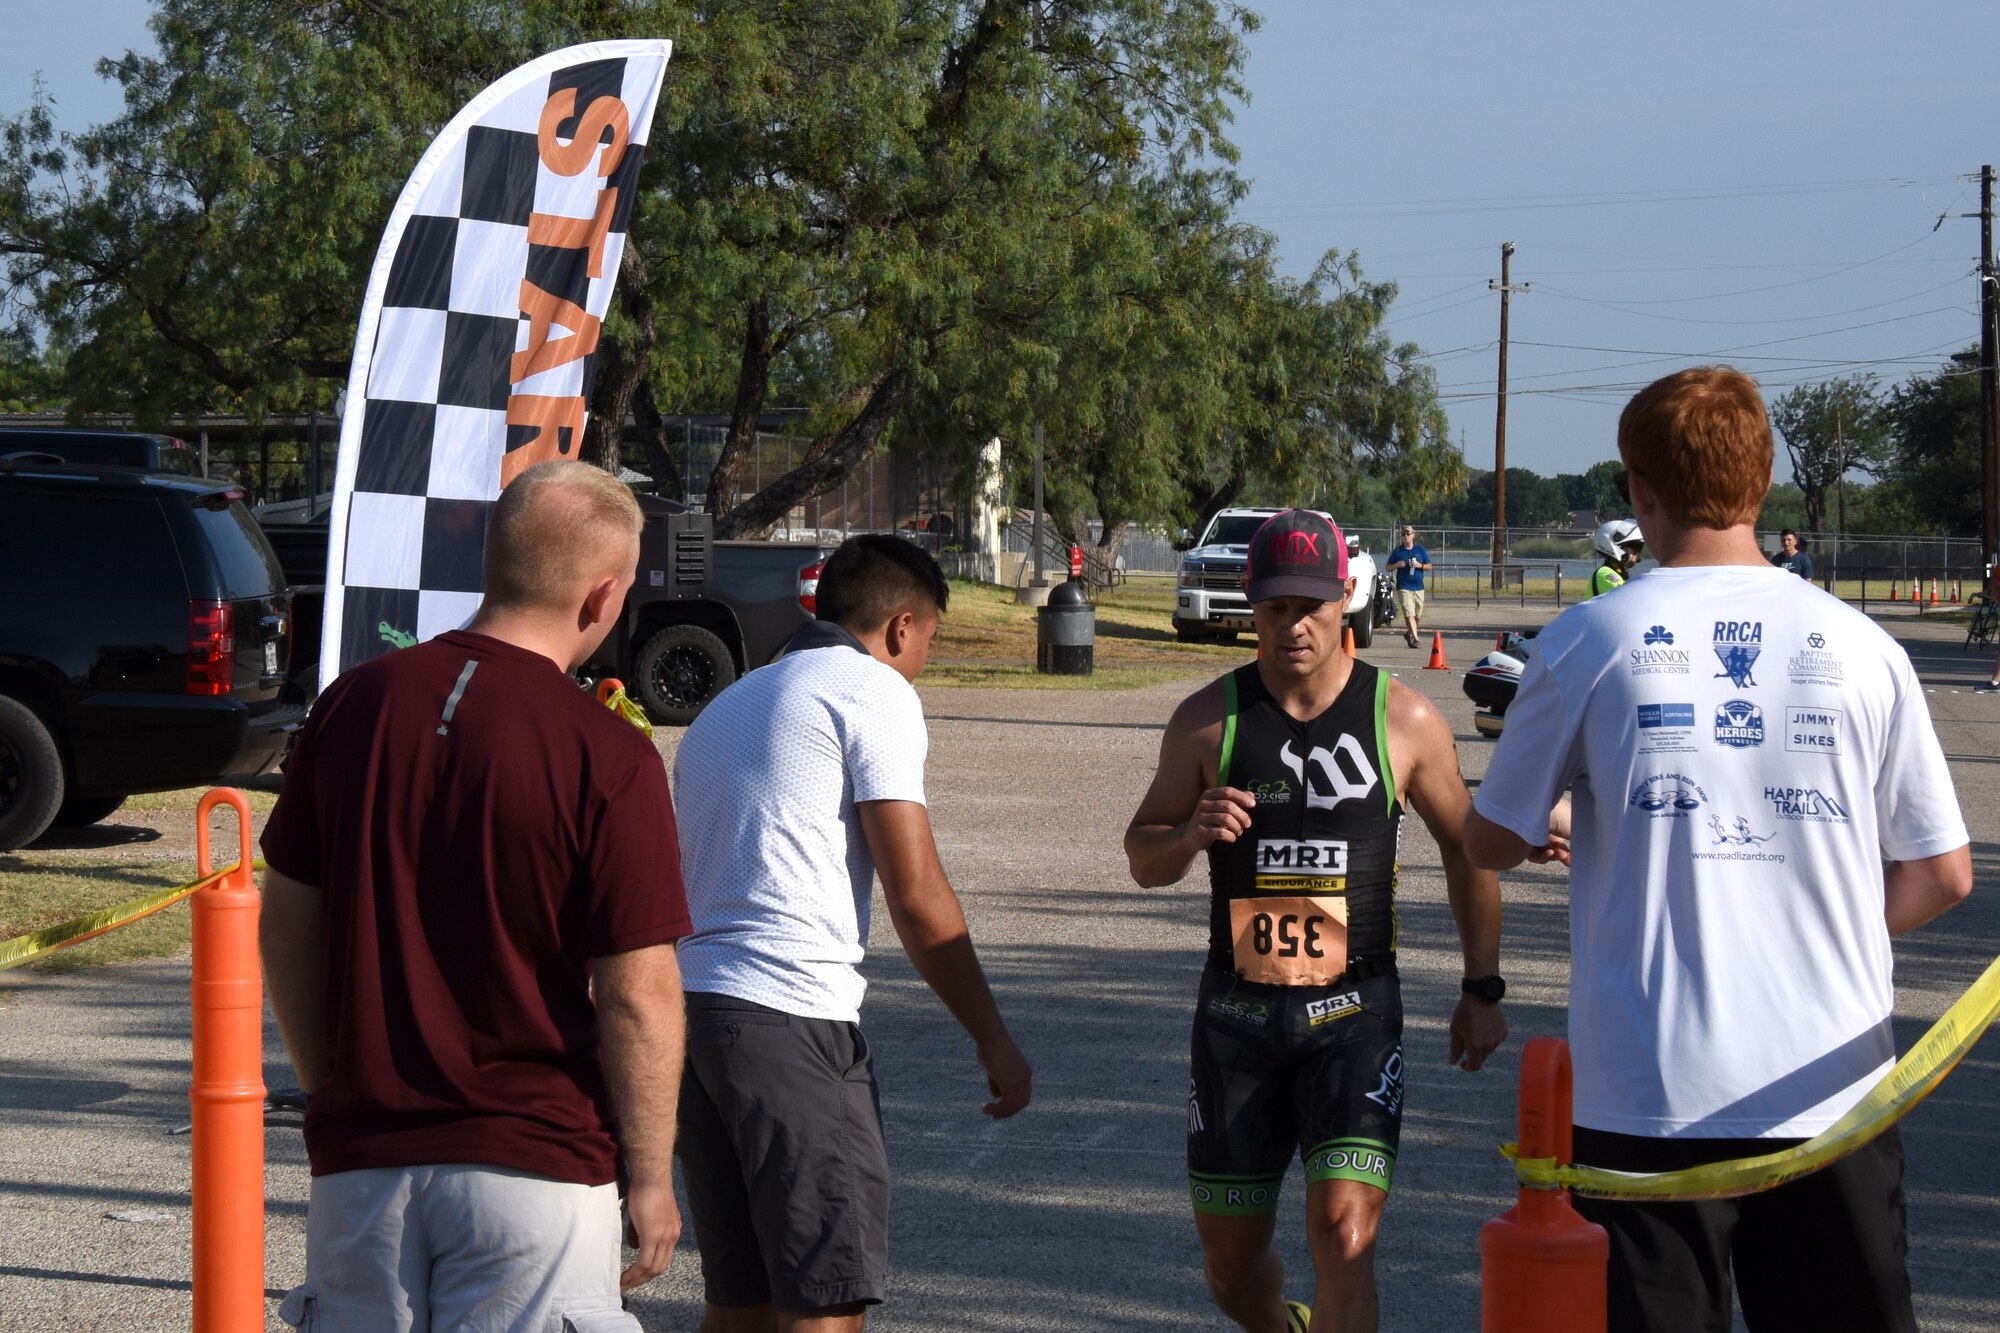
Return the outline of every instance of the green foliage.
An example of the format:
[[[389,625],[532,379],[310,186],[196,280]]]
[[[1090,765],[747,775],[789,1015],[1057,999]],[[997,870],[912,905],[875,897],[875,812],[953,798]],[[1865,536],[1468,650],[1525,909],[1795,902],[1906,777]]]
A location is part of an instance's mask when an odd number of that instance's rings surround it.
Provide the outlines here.
[[[1979,351],[1975,348],[1959,354],[1933,375],[1914,377],[1891,391],[1886,409],[1893,439],[1893,458],[1881,499],[1882,511],[1902,520],[1881,530],[1919,533],[1978,534],[1981,530],[1981,410],[1978,372]]]
[[[37,349],[29,333],[20,329],[0,329],[0,412],[17,413],[61,410],[65,405],[61,389],[62,368],[59,360]]]
[[[1871,374],[1796,386],[1769,406],[1770,418],[1791,459],[1794,478],[1803,500],[1803,531],[1827,531],[1828,500],[1844,473],[1878,474],[1888,467],[1891,457],[1889,422]]]
[[[706,490],[725,536],[764,532],[801,499],[832,490],[896,430],[964,455],[998,434],[1019,476],[1032,421],[1047,431],[1051,490],[1067,520],[1199,519],[1234,499],[1353,501],[1374,481],[1405,507],[1454,491],[1461,479],[1429,370],[1384,331],[1394,287],[1365,281],[1354,256],[1330,255],[1305,282],[1279,277],[1269,236],[1231,221],[1241,190],[1225,133],[1254,16],[1225,0],[1078,0],[1058,6],[1017,0],[853,0],[835,7],[766,0],[698,7],[681,0],[162,0],[152,23],[159,50],[100,66],[125,87],[125,112],[109,124],[67,135],[41,99],[0,127],[0,239],[11,294],[62,358],[63,390],[79,410],[125,410],[152,425],[204,411],[272,412],[326,404],[344,377],[359,306],[383,223],[413,164],[439,128],[476,90],[537,53],[590,38],[668,34],[677,46],[652,133],[591,408],[601,421],[728,406],[733,426]],[[802,409],[810,443],[793,469],[746,496],[745,466],[760,417],[774,403]],[[657,429],[641,464],[665,476],[682,471]],[[594,433],[595,458],[615,464],[616,442]]]

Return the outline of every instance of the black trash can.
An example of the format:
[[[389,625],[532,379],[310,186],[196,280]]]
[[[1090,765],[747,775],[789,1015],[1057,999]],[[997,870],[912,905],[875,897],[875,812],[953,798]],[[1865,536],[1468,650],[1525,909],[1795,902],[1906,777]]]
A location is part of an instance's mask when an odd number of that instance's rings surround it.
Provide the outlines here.
[[[1094,609],[1086,598],[1083,581],[1072,579],[1051,589],[1046,605],[1038,608],[1037,669],[1044,674],[1091,675],[1094,668]]]

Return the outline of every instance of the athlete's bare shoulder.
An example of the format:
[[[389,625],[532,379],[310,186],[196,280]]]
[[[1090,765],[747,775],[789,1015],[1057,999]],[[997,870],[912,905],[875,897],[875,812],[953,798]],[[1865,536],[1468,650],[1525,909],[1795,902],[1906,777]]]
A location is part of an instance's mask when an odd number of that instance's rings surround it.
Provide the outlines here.
[[[1170,717],[1163,740],[1164,745],[1193,745],[1197,748],[1219,748],[1222,729],[1228,710],[1228,674],[1214,678],[1183,699]]]
[[[1400,776],[1405,775],[1420,762],[1447,762],[1455,771],[1458,766],[1455,734],[1442,710],[1424,694],[1391,678],[1385,704],[1385,711],[1390,753]]]

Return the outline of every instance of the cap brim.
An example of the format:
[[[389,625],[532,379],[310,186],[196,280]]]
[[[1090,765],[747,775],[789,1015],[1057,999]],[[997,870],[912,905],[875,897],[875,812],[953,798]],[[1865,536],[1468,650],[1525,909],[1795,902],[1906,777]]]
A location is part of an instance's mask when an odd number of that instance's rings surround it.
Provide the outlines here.
[[[1247,588],[1248,601],[1255,603],[1279,597],[1292,596],[1310,598],[1322,601],[1344,601],[1347,595],[1344,580],[1337,581],[1314,575],[1293,574],[1289,575],[1274,575],[1250,581]]]

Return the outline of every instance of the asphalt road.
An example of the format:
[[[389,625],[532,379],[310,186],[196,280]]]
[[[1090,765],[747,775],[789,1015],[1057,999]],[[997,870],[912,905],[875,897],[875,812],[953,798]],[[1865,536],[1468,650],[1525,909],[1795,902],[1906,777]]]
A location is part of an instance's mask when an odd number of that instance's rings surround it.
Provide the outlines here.
[[[1183,1174],[1187,1022],[1205,934],[1205,894],[1199,883],[1142,891],[1128,881],[1118,839],[1154,763],[1161,724],[1199,675],[1182,684],[1102,694],[929,688],[933,822],[1005,1011],[1037,1069],[1035,1105],[1001,1125],[978,1114],[984,1091],[968,1045],[901,956],[879,908],[864,1016],[879,1067],[895,1182],[891,1296],[870,1324],[912,1331],[1218,1327],[1204,1292]],[[190,1321],[188,1139],[167,1132],[187,1119],[188,969],[184,959],[51,976],[0,976],[0,1328],[184,1329]],[[1448,1066],[1445,1029],[1460,967],[1435,846],[1413,819],[1403,844],[1402,950],[1410,1075],[1403,1146],[1378,1260],[1386,1328],[1477,1328],[1479,1226],[1511,1203],[1511,1175],[1494,1146],[1512,1135],[1518,1052],[1526,1036],[1563,1032],[1567,971],[1565,875],[1554,869],[1507,876],[1505,967],[1514,1037],[1482,1074]],[[1905,1123],[1911,1202],[1911,1269],[1925,1329],[2000,1328],[2000,1158],[1990,1121],[2000,1102],[2000,1050],[1989,1040]],[[1962,630],[1901,616],[1884,621],[1909,647],[1925,682],[1973,836],[1978,889],[1970,903],[1897,945],[1899,1045],[1906,1048],[2000,949],[2000,698],[1970,694],[1990,663],[1958,652]],[[269,1278],[274,1296],[301,1276],[305,1169],[297,1131],[269,1131]],[[1482,774],[1491,747],[1474,736],[1459,674],[1421,671],[1426,656],[1387,634],[1366,655],[1437,700],[1458,731],[1468,779]],[[633,1303],[648,1329],[694,1329],[699,1317],[699,1273],[691,1248]],[[1549,614],[1443,604],[1432,613],[1461,672],[1502,628],[1537,622]],[[1278,1231],[1294,1296],[1310,1296],[1295,1168]],[[269,1083],[290,1084],[274,1029],[268,1029]]]

